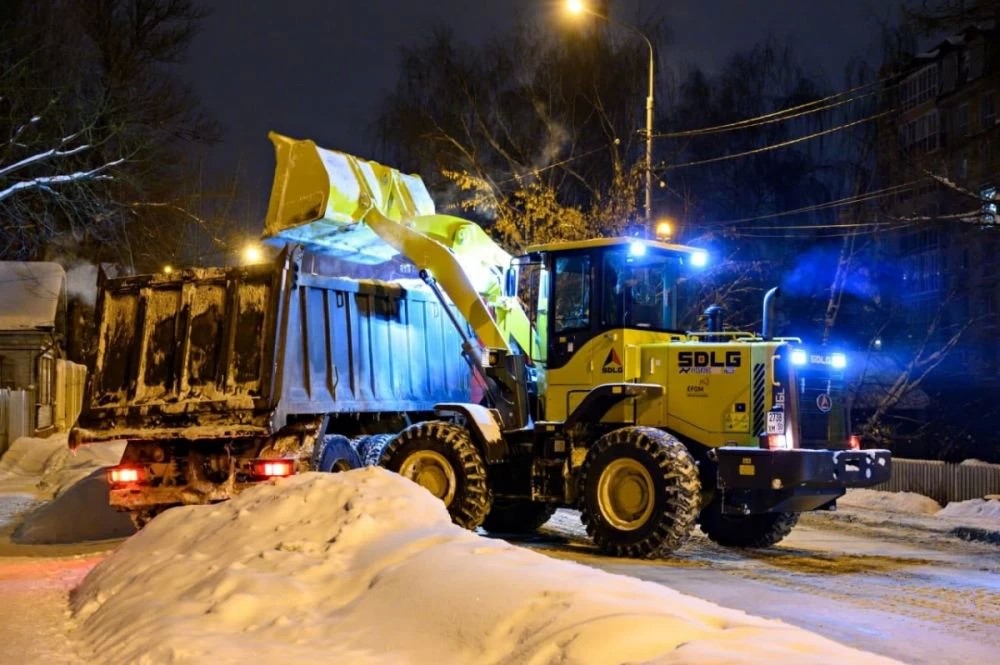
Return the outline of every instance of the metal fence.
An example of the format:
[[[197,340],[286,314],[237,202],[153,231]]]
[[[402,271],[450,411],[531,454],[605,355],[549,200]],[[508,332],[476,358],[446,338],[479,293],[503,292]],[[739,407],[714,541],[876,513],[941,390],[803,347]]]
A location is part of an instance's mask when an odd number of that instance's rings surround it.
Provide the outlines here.
[[[11,442],[30,433],[30,408],[33,401],[30,391],[20,390],[0,389],[0,454],[5,453]]]
[[[24,436],[31,436],[37,432],[43,432],[47,435],[53,432],[66,431],[74,424],[82,408],[83,395],[86,378],[86,366],[62,360],[57,360],[55,366],[55,379],[53,389],[53,399],[49,404],[41,405],[37,404],[36,393],[32,390],[20,390],[0,389],[0,456],[4,453],[17,438]]]
[[[988,495],[1000,495],[1000,465],[986,464],[954,464],[938,461],[916,460],[893,458],[892,463],[892,475],[890,480],[873,488],[877,490],[897,492],[914,492],[930,497],[942,505],[952,502],[984,497]]]

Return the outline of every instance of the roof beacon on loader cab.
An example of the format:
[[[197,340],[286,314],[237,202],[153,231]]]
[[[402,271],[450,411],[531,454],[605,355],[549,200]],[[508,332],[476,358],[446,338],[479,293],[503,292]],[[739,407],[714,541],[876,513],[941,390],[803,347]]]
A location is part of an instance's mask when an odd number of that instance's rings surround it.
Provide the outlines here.
[[[433,401],[393,394],[398,381],[384,379],[385,392],[347,414],[335,397],[312,409],[298,401],[300,413],[270,407],[267,423],[250,432],[222,405],[212,415],[234,426],[213,440],[219,449],[247,448],[255,459],[213,458],[219,470],[210,489],[232,491],[254,476],[234,469],[255,467],[281,439],[299,468],[346,469],[321,463],[325,455],[380,465],[414,480],[443,500],[457,525],[504,533],[528,533],[540,527],[558,507],[579,508],[588,533],[602,550],[615,556],[662,557],[681,546],[697,522],[711,540],[726,546],[767,547],[787,536],[802,511],[832,508],[848,487],[869,487],[889,479],[891,454],[883,450],[858,450],[847,438],[803,448],[792,340],[772,336],[776,289],[766,296],[763,333],[723,332],[719,316],[710,316],[707,332],[683,332],[676,327],[680,281],[706,257],[696,248],[633,238],[605,238],[533,246],[513,258],[471,221],[437,213],[421,179],[375,163],[272,133],[278,159],[264,236],[304,246],[305,251],[358,263],[378,263],[399,254],[417,266],[427,293],[432,294],[451,330],[434,332],[434,339],[452,339],[466,364],[466,381],[453,397]],[[328,317],[307,336],[277,323],[290,313],[332,308],[331,300],[296,292],[318,278],[299,271],[296,285],[272,288],[262,330],[282,330],[282,334],[261,337],[261,354],[290,360],[289,347],[307,349],[293,358],[330,377],[354,378],[347,364],[361,355],[372,360],[370,380],[396,375],[399,365],[445,364],[449,353],[412,356],[411,347],[391,344],[379,354],[336,325],[351,322]],[[167,432],[147,435],[139,429],[129,432],[129,449],[156,446],[162,456],[189,462],[202,445],[185,433],[167,447]],[[189,476],[157,474],[155,462],[133,454],[147,487],[173,487],[169,505],[191,502],[183,491]],[[72,439],[77,443],[102,437],[89,411]],[[424,337],[429,318],[410,316],[403,322],[408,340]],[[164,504],[128,504],[113,484],[112,504],[153,513]],[[230,382],[232,351],[221,350],[219,370]],[[149,502],[157,498],[134,481],[131,490]],[[473,400],[467,376],[484,394]],[[331,440],[348,453],[325,453]],[[251,409],[244,411],[246,426],[254,422]],[[260,375],[275,381],[264,362]]]

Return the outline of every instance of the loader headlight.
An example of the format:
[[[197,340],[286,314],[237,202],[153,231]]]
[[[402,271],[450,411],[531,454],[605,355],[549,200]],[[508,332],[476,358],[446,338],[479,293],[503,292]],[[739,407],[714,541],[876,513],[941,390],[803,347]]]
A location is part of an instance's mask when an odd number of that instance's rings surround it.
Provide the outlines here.
[[[629,255],[633,257],[641,257],[646,254],[647,248],[645,244],[641,242],[637,241],[632,241],[629,246]]]
[[[831,356],[831,366],[836,369],[844,369],[847,365],[847,361],[845,353],[833,353]]]
[[[808,359],[806,351],[802,349],[794,349],[791,354],[791,362],[795,365],[805,365]]]
[[[705,252],[695,252],[691,254],[690,260],[693,267],[703,267],[707,265],[708,261],[708,254]]]

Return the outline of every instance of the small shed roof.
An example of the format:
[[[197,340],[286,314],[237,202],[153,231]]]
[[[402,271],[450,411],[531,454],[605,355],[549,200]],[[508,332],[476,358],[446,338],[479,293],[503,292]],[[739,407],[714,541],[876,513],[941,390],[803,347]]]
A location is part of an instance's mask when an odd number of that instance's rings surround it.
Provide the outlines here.
[[[65,271],[59,264],[52,262],[0,262],[0,331],[10,331],[29,330],[54,326],[60,298],[65,281]]]

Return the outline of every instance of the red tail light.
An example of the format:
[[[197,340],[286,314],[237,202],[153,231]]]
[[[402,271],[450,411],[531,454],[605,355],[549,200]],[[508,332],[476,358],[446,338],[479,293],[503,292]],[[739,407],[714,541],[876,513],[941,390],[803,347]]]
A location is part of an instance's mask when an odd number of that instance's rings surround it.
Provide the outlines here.
[[[848,439],[847,444],[848,442],[848,448],[852,450],[860,450],[860,437],[857,435],[851,435]]]
[[[785,450],[790,448],[789,441],[785,435],[781,434],[773,434],[767,435],[766,440],[767,448],[771,450]]]
[[[295,459],[262,459],[253,461],[253,474],[257,477],[264,478],[285,477],[295,474]]]
[[[110,485],[119,485],[136,484],[142,481],[145,475],[143,470],[140,466],[124,465],[118,465],[107,469],[106,474],[107,480]]]

